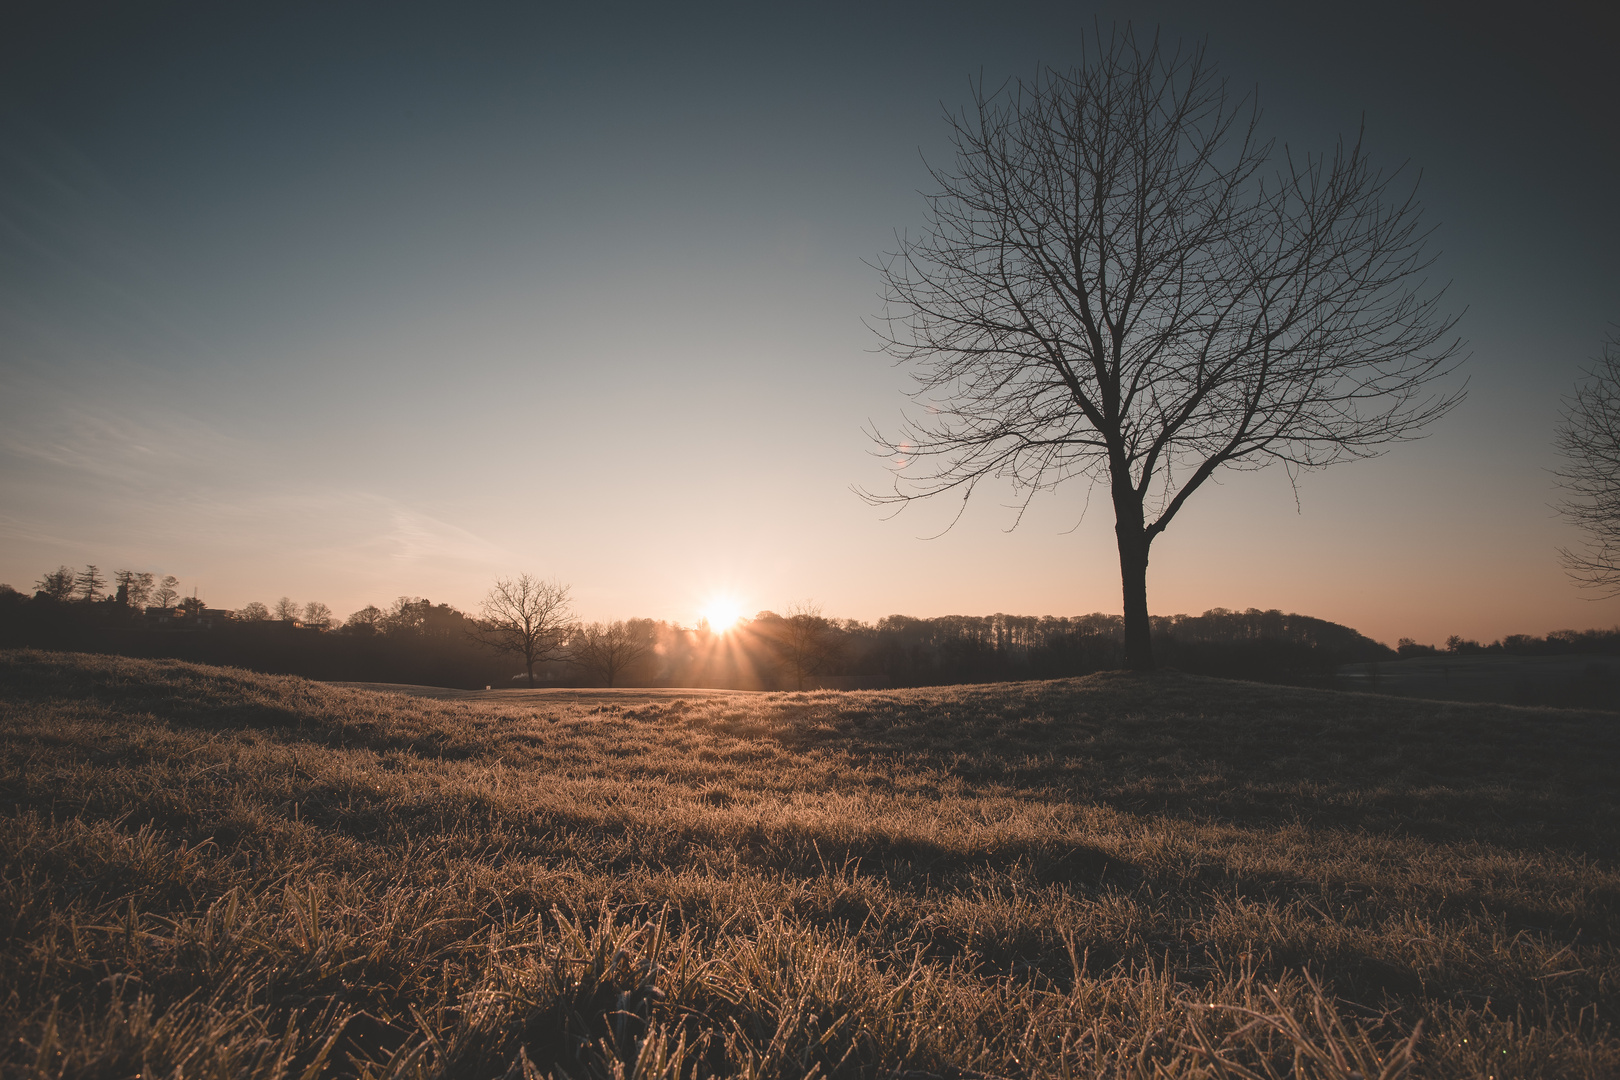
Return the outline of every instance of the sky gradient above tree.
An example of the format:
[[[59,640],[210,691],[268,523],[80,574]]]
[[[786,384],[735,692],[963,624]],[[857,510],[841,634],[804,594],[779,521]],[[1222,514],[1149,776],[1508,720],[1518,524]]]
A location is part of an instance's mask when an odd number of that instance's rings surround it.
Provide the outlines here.
[[[156,11],[43,8],[7,16],[0,63],[0,579],[24,588],[57,563],[141,566],[180,576],[221,607],[283,594],[323,597],[341,615],[380,595],[423,594],[473,610],[491,580],[528,568],[575,584],[575,608],[589,621],[644,616],[691,621],[717,592],[756,610],[810,595],[840,615],[1118,611],[1111,521],[1076,488],[1037,500],[1017,532],[1001,498],[983,499],[946,538],[922,542],[948,519],[883,521],[847,490],[884,481],[860,429],[898,418],[905,384],[860,321],[880,310],[871,260],[923,220],[924,165],[947,148],[942,113],[968,102],[970,76],[990,83],[1066,62],[1094,20],[1158,18],[1167,34],[1201,40],[1237,86],[1258,88],[1267,135],[1317,152],[1365,123],[1378,166],[1421,165],[1423,200],[1471,349],[1469,400],[1421,443],[1303,480],[1296,495],[1282,474],[1237,477],[1190,506],[1155,550],[1150,585],[1154,613],[1273,606],[1343,622],[1382,639],[1496,636],[1616,622],[1620,601],[1587,602],[1565,579],[1557,555],[1578,536],[1553,510],[1559,406],[1620,311],[1613,186],[1620,139],[1599,45],[1613,29],[1576,16],[1360,10],[1353,22],[1273,4],[1216,14],[1202,7],[916,6],[766,13],[742,6],[682,14],[653,7],[563,16],[487,4],[451,17],[399,9],[284,7],[246,14],[181,3]]]

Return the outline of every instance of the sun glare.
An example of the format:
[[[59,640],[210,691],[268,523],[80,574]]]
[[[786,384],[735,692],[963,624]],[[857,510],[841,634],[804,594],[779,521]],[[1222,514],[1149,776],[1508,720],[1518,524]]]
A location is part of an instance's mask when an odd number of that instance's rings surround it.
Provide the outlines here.
[[[700,614],[712,630],[718,633],[729,631],[744,617],[744,611],[741,603],[734,597],[728,595],[712,597],[704,606]]]

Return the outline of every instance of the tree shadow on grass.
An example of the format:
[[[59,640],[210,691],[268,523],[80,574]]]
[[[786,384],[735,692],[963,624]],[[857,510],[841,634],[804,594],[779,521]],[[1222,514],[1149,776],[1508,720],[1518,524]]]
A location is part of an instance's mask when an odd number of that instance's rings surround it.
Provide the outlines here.
[[[1436,702],[1271,686],[1161,672],[1153,675],[1110,673],[1081,679],[902,692],[801,695],[780,700],[765,734],[796,750],[834,747],[876,767],[940,769],[974,786],[1102,804],[1139,814],[1164,814],[1247,826],[1289,824],[1409,834],[1440,843],[1479,840],[1510,847],[1553,848],[1613,859],[1620,848],[1620,719],[1609,713]]]

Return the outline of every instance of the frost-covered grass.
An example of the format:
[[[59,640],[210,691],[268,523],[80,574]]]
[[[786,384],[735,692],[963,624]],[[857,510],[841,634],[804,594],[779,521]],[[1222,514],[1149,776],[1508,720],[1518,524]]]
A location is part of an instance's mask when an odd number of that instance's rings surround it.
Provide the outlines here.
[[[1226,682],[1167,673],[913,691],[674,697],[644,704],[437,701],[177,663],[23,652],[0,657],[0,1072],[18,1077],[615,1076],[1083,1077],[1614,1076],[1620,1069],[1620,728],[1611,714],[1437,703]]]

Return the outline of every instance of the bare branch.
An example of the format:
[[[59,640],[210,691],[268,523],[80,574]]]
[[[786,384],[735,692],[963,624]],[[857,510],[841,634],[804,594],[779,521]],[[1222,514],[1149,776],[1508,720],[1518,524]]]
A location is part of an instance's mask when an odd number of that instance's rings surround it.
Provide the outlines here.
[[[498,580],[482,603],[481,617],[474,632],[477,637],[498,650],[522,655],[525,661],[529,687],[535,685],[534,668],[537,663],[566,657],[565,646],[574,624],[569,599],[569,587],[556,581],[536,579],[525,573],[516,578]]]
[[[1461,344],[1426,277],[1433,261],[1415,192],[1370,165],[1359,136],[1326,155],[1296,155],[1259,137],[1259,107],[1248,95],[1234,100],[1201,47],[1165,50],[1157,37],[1143,45],[1128,28],[1090,41],[1082,66],[987,90],[978,82],[972,107],[947,118],[957,155],[950,168],[934,168],[926,229],[878,260],[886,309],[874,327],[886,351],[911,368],[917,412],[892,437],[874,436],[882,452],[897,460],[893,492],[861,492],[871,503],[899,505],[953,491],[965,497],[985,478],[1009,481],[1025,507],[1029,497],[1076,478],[1110,487],[1121,532],[1122,572],[1144,574],[1148,548],[1198,488],[1221,468],[1258,468],[1278,461],[1296,473],[1379,452],[1413,437],[1459,402],[1462,390],[1433,390],[1459,363]],[[1128,595],[1126,618],[1146,635],[1145,598],[1136,619]]]
[[[1620,595],[1620,332],[1612,332],[1604,343],[1600,357],[1585,372],[1585,380],[1565,402],[1563,416],[1555,437],[1555,446],[1566,462],[1556,473],[1565,495],[1558,508],[1563,516],[1586,533],[1586,545],[1580,550],[1560,549],[1560,556],[1567,573],[1580,588],[1590,591],[1594,600]]]
[[[581,665],[593,676],[611,687],[654,649],[656,642],[657,625],[647,618],[607,623],[590,623],[576,628],[570,646],[571,660]]]

